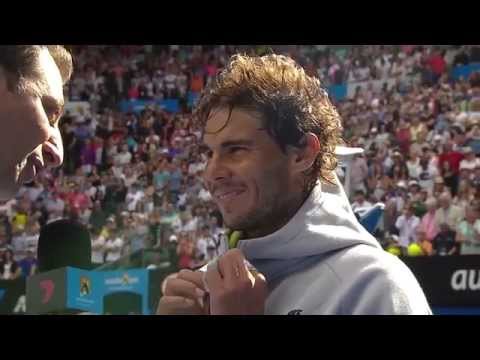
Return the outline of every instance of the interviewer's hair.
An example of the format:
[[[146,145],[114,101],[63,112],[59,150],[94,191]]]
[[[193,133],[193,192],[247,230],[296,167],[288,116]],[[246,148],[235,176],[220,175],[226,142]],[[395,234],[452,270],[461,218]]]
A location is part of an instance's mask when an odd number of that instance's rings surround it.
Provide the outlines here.
[[[40,78],[40,71],[38,59],[42,50],[47,49],[54,60],[60,72],[64,85],[70,78],[73,70],[72,57],[70,53],[61,45],[2,45],[0,48],[0,67],[4,70],[7,81],[8,90],[19,93],[23,91],[27,88],[26,83],[28,80],[33,81]]]
[[[320,151],[312,167],[305,172],[305,190],[310,192],[318,178],[334,184],[334,171],[337,165],[335,147],[342,142],[341,138],[342,128],[340,116],[328,97],[327,93],[321,86],[319,79],[307,75],[302,67],[290,58],[282,55],[249,56],[237,54],[232,56],[225,68],[207,86],[201,95],[194,113],[195,118],[203,129],[213,109],[226,107],[230,113],[236,108],[260,114],[269,134],[285,153],[288,145],[300,148],[306,145],[305,133],[311,132],[318,137],[320,144]],[[230,116],[224,126],[228,123]]]

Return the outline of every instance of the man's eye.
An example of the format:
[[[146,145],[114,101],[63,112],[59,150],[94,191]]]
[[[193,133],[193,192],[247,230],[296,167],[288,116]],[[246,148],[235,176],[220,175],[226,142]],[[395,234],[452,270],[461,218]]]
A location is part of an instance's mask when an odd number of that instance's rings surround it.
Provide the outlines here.
[[[229,148],[229,153],[234,154],[238,154],[242,152],[242,151],[246,151],[246,148],[242,147],[233,147]]]

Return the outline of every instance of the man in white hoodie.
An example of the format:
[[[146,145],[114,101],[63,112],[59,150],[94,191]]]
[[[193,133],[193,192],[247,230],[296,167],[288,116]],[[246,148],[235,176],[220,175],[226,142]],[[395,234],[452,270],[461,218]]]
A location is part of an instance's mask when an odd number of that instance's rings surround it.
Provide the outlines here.
[[[274,55],[251,57],[237,55],[205,90],[197,104],[196,115],[203,129],[203,142],[208,150],[209,159],[204,175],[205,184],[222,214],[226,226],[235,231],[228,241],[228,250],[199,271],[184,270],[168,281],[157,314],[431,314],[425,295],[410,270],[397,258],[384,251],[376,240],[358,223],[335,173],[336,162],[335,149],[339,145],[342,129],[340,117],[317,79],[309,76],[290,58]]]

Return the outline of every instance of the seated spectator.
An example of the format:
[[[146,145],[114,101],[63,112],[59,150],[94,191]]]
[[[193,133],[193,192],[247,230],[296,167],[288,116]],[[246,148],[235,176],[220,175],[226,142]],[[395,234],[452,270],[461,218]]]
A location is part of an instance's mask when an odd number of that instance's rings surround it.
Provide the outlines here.
[[[440,226],[440,232],[434,237],[433,243],[434,255],[438,255],[443,256],[456,254],[458,250],[456,245],[455,236],[455,231],[451,230],[448,224],[442,223]]]
[[[18,263],[21,269],[23,277],[27,277],[35,275],[37,270],[37,266],[36,251],[36,247],[29,247],[26,252],[26,256],[21,260]]]
[[[14,252],[10,249],[5,250],[2,255],[0,259],[0,279],[7,280],[14,280],[18,278],[22,275],[22,269],[14,259]]]
[[[358,190],[354,192],[356,193],[354,198],[355,200],[351,206],[353,211],[355,212],[359,209],[363,209],[372,207],[372,204],[365,199],[365,192],[362,190]]]
[[[418,226],[416,236],[416,240],[422,251],[422,255],[427,256],[432,256],[433,254],[433,248],[432,241],[427,238],[426,235],[425,231],[424,231],[419,227]]]

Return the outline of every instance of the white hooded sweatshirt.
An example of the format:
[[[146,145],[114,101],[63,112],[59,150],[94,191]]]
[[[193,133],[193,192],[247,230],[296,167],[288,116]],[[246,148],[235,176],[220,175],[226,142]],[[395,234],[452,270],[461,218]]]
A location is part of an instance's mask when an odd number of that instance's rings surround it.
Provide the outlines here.
[[[376,315],[409,314],[430,315],[431,311],[425,296],[418,282],[407,266],[398,258],[384,251],[376,239],[363,228],[354,215],[341,185],[336,179],[338,186],[318,183],[306,201],[290,221],[278,231],[264,237],[240,240],[236,246],[244,253],[247,260],[265,276],[270,290],[266,303],[265,314],[279,315],[283,314],[306,315],[314,314],[325,315],[329,314],[348,315],[355,314]]]

